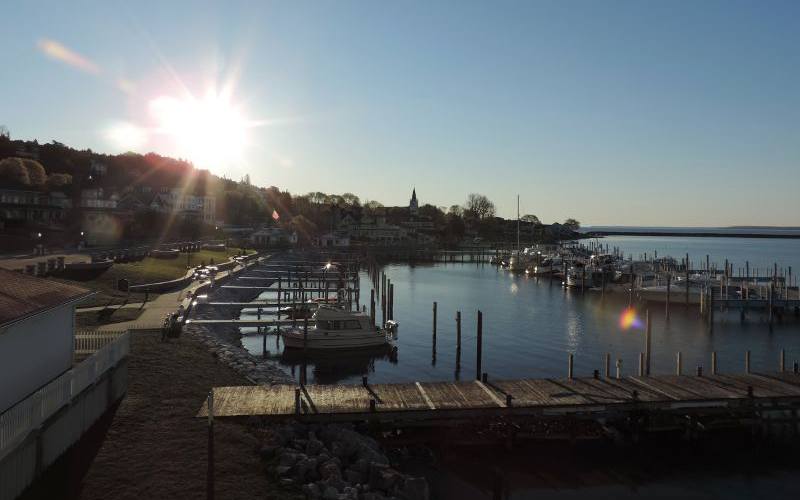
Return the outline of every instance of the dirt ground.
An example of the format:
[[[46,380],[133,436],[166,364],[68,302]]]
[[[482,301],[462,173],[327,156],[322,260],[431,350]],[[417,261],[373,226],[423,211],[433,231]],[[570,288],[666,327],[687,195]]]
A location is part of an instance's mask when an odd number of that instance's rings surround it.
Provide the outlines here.
[[[197,499],[206,497],[207,443],[207,421],[194,417],[211,386],[244,385],[248,383],[232,370],[218,362],[201,344],[189,338],[160,343],[160,334],[137,334],[132,337],[132,354],[129,360],[129,385],[127,394],[120,405],[101,448],[84,479],[79,499]],[[258,455],[259,441],[244,424],[217,420],[215,428],[216,499],[282,498],[282,494],[276,485],[270,484]]]

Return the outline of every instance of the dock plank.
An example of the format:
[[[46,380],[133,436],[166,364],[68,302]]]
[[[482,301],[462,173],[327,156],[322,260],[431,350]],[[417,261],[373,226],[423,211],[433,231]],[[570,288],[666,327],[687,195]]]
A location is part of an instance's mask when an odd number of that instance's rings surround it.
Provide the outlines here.
[[[495,381],[491,384],[505,393],[512,395],[514,406],[567,406],[585,404],[593,404],[592,401],[578,394],[547,379],[523,379],[519,380],[507,380]]]
[[[379,411],[393,411],[404,410],[408,411],[417,410],[428,410],[428,405],[414,384],[370,384],[369,387],[373,396],[376,400],[376,409]]]
[[[309,404],[313,413],[353,413],[369,411],[369,402],[372,396],[366,388],[361,385],[305,385],[303,393],[304,398]]]
[[[425,392],[437,409],[457,409],[476,408],[499,407],[498,403],[479,385],[472,381],[467,382],[434,382],[420,383]]]

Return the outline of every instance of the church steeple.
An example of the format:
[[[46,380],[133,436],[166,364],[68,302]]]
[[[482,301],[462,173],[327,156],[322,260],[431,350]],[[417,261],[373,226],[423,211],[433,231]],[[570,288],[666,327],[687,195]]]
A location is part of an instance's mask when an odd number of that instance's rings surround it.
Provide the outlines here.
[[[411,215],[416,215],[418,210],[418,201],[416,195],[415,188],[413,188],[412,191],[412,196],[409,204],[409,208]]]

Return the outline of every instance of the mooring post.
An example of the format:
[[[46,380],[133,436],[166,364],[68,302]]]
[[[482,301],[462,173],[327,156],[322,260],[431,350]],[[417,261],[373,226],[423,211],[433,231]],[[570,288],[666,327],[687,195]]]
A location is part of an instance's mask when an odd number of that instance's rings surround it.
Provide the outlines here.
[[[676,375],[682,375],[682,356],[680,351],[679,350],[676,354]]]
[[[606,378],[610,378],[611,374],[610,369],[610,360],[611,358],[610,353],[606,353],[605,356],[605,361],[604,365],[605,369],[604,374]]]
[[[375,306],[375,289],[373,288],[371,289],[370,298],[370,316],[373,326],[375,326],[376,315]]]
[[[294,397],[295,395],[295,414],[299,415],[301,412],[301,389],[299,388],[295,388]]]
[[[622,377],[622,360],[617,358],[616,363],[616,379],[621,379]]]
[[[716,351],[712,351],[711,356],[711,374],[716,376],[717,372],[717,355]]]
[[[393,300],[394,296],[394,284],[392,283],[389,287],[389,306],[390,320],[394,320],[394,309],[393,304],[394,304]]]
[[[772,327],[774,314],[773,307],[774,283],[770,283],[768,291],[768,321],[770,328]]]
[[[482,312],[479,310],[477,313],[477,340],[476,359],[476,379],[480,380],[481,375],[482,361]]]
[[[750,350],[746,350],[745,353],[745,374],[750,374],[751,372],[751,354]]]
[[[282,281],[281,277],[278,277],[278,283],[277,304],[277,319],[280,320],[281,301],[282,289]]]
[[[785,370],[785,350],[781,349],[779,357],[779,372],[784,374]]]
[[[572,380],[573,376],[573,354],[569,352],[568,357],[568,377],[566,377],[570,380]]]
[[[646,356],[645,353],[640,352],[639,355],[639,370],[638,375],[641,377],[645,376],[645,371],[646,373],[645,366],[645,360]]]
[[[437,302],[435,301],[433,302],[432,311],[432,329],[433,339],[434,347],[436,343],[437,323]]]
[[[671,284],[671,275],[669,272],[667,275],[666,296],[665,309],[665,318],[669,321],[670,313],[670,306]],[[688,281],[687,284],[688,287]]]
[[[689,288],[690,280],[689,282],[690,267],[689,254],[686,252],[685,261],[686,266],[685,271],[685,282],[686,286],[685,297],[685,305],[688,310],[689,304]]]
[[[455,321],[456,319],[456,338],[457,342],[456,349],[456,368],[458,369],[460,368],[461,348],[461,311],[457,311]]]
[[[214,500],[214,475],[215,477],[214,468],[214,412],[213,387],[207,396],[208,412],[208,432],[207,467],[207,500]]]

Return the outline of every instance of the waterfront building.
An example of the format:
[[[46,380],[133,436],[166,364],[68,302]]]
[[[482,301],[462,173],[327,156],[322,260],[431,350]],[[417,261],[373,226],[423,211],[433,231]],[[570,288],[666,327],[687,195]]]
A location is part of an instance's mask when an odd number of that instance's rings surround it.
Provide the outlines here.
[[[0,218],[5,224],[11,221],[27,223],[56,224],[64,220],[65,214],[72,206],[71,200],[62,192],[53,192],[49,193],[25,190],[0,189]]]
[[[75,304],[95,293],[80,287],[41,279],[0,268],[0,414],[41,387],[71,368],[73,363],[74,323]]]
[[[253,232],[250,236],[250,241],[253,246],[258,247],[284,246],[289,245],[296,245],[298,241],[298,236],[296,232],[277,227],[265,227]]]
[[[171,189],[163,189],[160,193],[156,194],[150,204],[151,208],[161,213],[169,213],[176,214],[185,218],[197,218],[206,224],[214,224],[216,219],[216,201],[214,196],[200,196],[189,193],[180,188],[173,188]]]

